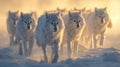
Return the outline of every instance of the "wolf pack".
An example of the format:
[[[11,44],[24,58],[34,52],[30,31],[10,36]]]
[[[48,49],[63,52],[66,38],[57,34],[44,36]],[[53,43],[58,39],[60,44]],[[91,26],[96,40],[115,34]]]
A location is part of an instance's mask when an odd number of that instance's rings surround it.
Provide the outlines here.
[[[26,57],[30,56],[32,54],[32,50],[35,42],[39,47],[41,47],[43,53],[43,57],[45,62],[55,63],[57,62],[60,55],[65,54],[63,48],[67,48],[67,52],[68,58],[72,58],[73,54],[75,56],[77,56],[78,53],[81,46],[81,45],[83,46],[87,45],[91,47],[89,48],[97,48],[97,45],[102,45],[104,44],[105,34],[107,28],[112,28],[112,23],[109,15],[107,11],[107,7],[103,8],[94,8],[94,10],[86,10],[85,8],[81,9],[73,8],[75,9],[70,10],[64,9],[60,9],[58,8],[54,10],[49,11],[45,11],[41,16],[37,17],[36,12],[26,13],[21,12],[17,11],[16,12],[8,11],[7,24],[7,28],[9,35],[10,46],[14,46],[17,45],[19,46],[18,50],[18,54]],[[50,46],[52,52],[51,53],[51,59],[49,62],[48,59],[46,47],[49,46]],[[67,47],[64,47],[65,46]]]

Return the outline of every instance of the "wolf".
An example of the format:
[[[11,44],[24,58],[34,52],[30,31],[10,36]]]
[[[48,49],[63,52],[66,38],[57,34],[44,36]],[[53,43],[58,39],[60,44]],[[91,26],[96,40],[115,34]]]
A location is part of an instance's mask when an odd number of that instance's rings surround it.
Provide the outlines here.
[[[7,26],[7,30],[9,35],[10,46],[14,45],[15,36],[16,30],[15,32],[16,28],[17,20],[19,16],[19,11],[13,12],[12,13],[9,9],[8,14],[7,21],[6,22]]]
[[[33,12],[31,13],[25,13],[21,12],[21,14],[19,18],[18,19],[16,27],[16,36],[15,43],[18,44],[19,44],[19,54],[21,55],[30,56],[30,54],[31,54],[34,41],[34,35],[35,21],[33,17],[34,13]],[[27,48],[27,44],[28,42],[28,46]],[[22,48],[23,46],[23,50]]]
[[[83,30],[85,25],[85,21],[82,15],[81,11],[69,11],[68,14],[63,17],[65,24],[65,34],[67,42],[66,40],[67,44],[68,57],[70,58],[72,53],[72,52],[71,48],[72,49],[71,47],[73,44],[74,48],[73,46],[74,50],[73,53],[74,53],[78,52],[76,51],[78,46],[78,41],[81,36]]]
[[[94,45],[94,48],[97,48],[97,40],[99,40],[100,38],[99,44],[102,45],[103,45],[104,39],[104,35],[107,28],[112,28],[112,24],[109,14],[107,12],[107,7],[103,8],[95,8],[95,11],[90,13],[87,18],[86,21],[87,26],[91,34],[92,35],[88,35],[91,36],[91,44]]]
[[[46,53],[46,46],[51,46],[52,52],[51,60],[52,58],[51,62],[54,63],[56,63],[59,57],[58,52],[59,45],[62,43],[63,33],[65,28],[63,20],[61,17],[61,16],[60,12],[48,13],[50,12],[45,12],[45,14],[43,14],[43,15],[39,17],[38,22],[38,24],[36,28],[36,41],[39,47],[40,46],[41,47],[44,55],[44,59],[47,63],[48,61],[48,59]]]

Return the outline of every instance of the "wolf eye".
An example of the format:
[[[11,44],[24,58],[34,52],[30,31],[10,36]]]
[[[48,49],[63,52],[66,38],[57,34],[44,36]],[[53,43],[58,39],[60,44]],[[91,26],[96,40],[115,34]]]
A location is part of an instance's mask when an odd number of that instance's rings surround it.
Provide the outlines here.
[[[76,20],[73,21],[76,22]]]
[[[77,21],[80,22],[82,20]]]
[[[53,22],[50,23],[53,24]]]
[[[25,23],[27,23],[26,20]]]
[[[100,16],[99,16],[100,18],[102,17]]]

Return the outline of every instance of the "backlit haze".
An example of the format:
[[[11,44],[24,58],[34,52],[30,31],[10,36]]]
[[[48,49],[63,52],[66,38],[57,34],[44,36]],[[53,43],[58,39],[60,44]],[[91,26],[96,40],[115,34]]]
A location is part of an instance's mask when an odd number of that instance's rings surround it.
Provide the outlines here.
[[[106,39],[105,43],[107,43],[103,46],[106,47],[115,46],[115,47],[119,46],[120,42],[119,43],[120,37],[120,18],[119,20],[120,16],[120,0],[0,0],[0,48],[1,48],[5,47],[9,45],[9,41],[7,40],[9,40],[8,35],[6,28],[6,17],[7,19],[8,10],[14,11],[18,11],[17,10],[24,12],[23,13],[34,11],[38,12],[37,13],[38,18],[44,11],[49,10],[54,10],[58,7],[60,8],[73,9],[74,7],[79,8],[83,8],[85,7],[86,9],[90,9],[94,10],[95,7],[99,8],[102,7],[107,7],[107,10],[110,15],[110,16],[112,20],[113,25],[112,29],[107,29],[106,35]]]

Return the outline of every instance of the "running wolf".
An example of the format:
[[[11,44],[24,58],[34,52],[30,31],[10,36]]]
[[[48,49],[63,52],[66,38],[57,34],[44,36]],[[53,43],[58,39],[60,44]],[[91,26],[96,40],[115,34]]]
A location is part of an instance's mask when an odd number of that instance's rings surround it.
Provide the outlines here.
[[[50,45],[52,50],[52,54],[51,58],[52,60],[51,61],[52,63],[56,63],[58,59],[59,55],[58,54],[58,50],[59,46],[62,42],[63,34],[64,30],[65,26],[64,28],[64,23],[61,17],[61,16],[60,12],[55,13],[57,12],[51,13],[47,12],[41,16],[38,21],[38,24],[36,30],[36,37],[37,43],[42,49],[44,55],[44,59],[47,63],[48,61],[48,59],[46,53],[46,48],[47,44],[49,47]]]
[[[91,42],[93,46],[94,44],[94,48],[98,47],[97,46],[97,40],[101,39],[100,40],[100,43],[98,44],[103,45],[104,39],[104,35],[107,28],[111,28],[112,27],[112,23],[109,15],[107,12],[107,8],[106,7],[104,8],[98,8],[100,9],[96,8],[95,7],[95,11],[90,13],[88,16],[86,20],[87,22],[86,23],[89,30],[91,34],[90,37],[91,35]]]
[[[8,11],[8,15],[6,25],[7,23],[7,29],[9,36],[10,46],[14,45],[15,36],[16,30],[16,28],[17,20],[19,16],[18,17],[19,11],[14,12]]]
[[[21,14],[19,18],[18,17],[18,22],[16,26],[16,38],[15,43],[18,44],[19,44],[19,54],[22,55],[24,53],[25,56],[29,56],[31,53],[34,41],[34,35],[35,21],[33,17],[34,13],[33,12],[31,13],[25,13],[21,12]],[[28,46],[27,48],[27,44],[29,44]],[[21,43],[22,41],[22,45]],[[23,46],[23,50],[22,48]]]

